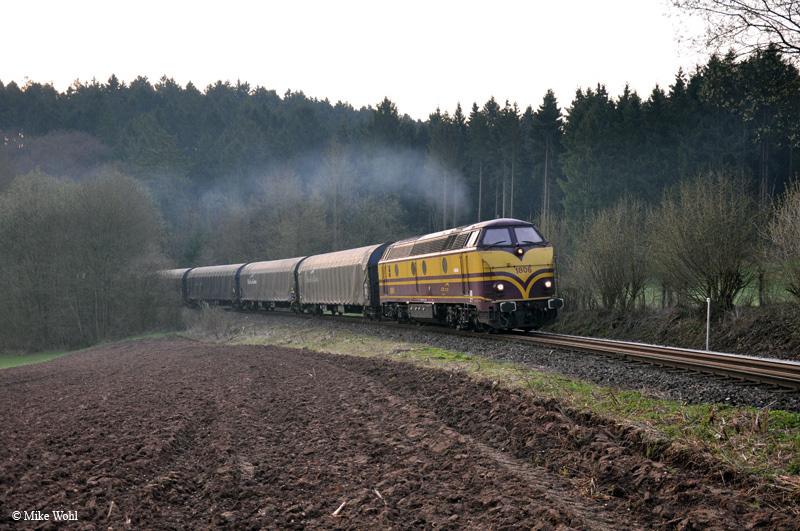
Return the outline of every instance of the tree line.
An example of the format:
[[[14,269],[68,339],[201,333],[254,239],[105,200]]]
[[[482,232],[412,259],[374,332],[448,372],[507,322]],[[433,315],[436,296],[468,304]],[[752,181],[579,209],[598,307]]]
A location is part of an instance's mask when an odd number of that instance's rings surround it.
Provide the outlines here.
[[[112,76],[106,83],[77,81],[62,94],[46,83],[0,84],[0,129],[20,171],[38,167],[54,173],[82,171],[88,165],[111,162],[123,165],[128,173],[167,189],[179,186],[184,194],[200,197],[211,188],[235,190],[246,196],[255,181],[266,175],[287,171],[298,176],[306,192],[313,192],[320,175],[331,170],[330,150],[347,153],[346,167],[365,195],[393,196],[400,200],[410,232],[421,232],[494,217],[534,218],[541,213],[563,213],[576,222],[625,195],[639,195],[646,203],[656,200],[664,188],[706,169],[732,170],[748,176],[748,185],[763,206],[769,203],[795,176],[800,116],[800,73],[774,46],[740,60],[733,55],[715,56],[689,74],[679,70],[669,88],[656,86],[646,98],[628,89],[613,99],[603,85],[579,90],[565,110],[549,91],[537,108],[492,99],[464,110],[459,103],[453,114],[436,110],[423,122],[401,114],[388,97],[374,107],[355,109],[347,103],[308,98],[301,92],[278,93],[242,82],[218,82],[200,91],[190,82],[185,88],[165,76],[155,84],[142,76],[127,84]],[[38,156],[48,144],[50,168],[44,168]],[[61,148],[67,163],[52,152]]]
[[[449,112],[433,111],[424,122],[401,114],[389,97],[366,109],[307,97],[300,91],[282,94],[245,83],[218,82],[201,90],[190,83],[184,88],[165,76],[155,84],[142,76],[127,84],[112,76],[106,83],[77,81],[62,94],[46,83],[0,84],[0,189],[3,211],[0,222],[4,290],[17,302],[3,309],[11,343],[20,347],[49,336],[51,344],[89,344],[133,323],[147,323],[147,315],[130,313],[146,306],[147,271],[159,266],[190,266],[275,259],[355,247],[498,217],[515,217],[537,222],[557,248],[562,285],[571,301],[613,309],[630,309],[642,301],[645,287],[657,284],[666,303],[693,303],[711,292],[724,308],[739,300],[743,287],[752,281],[769,283],[769,263],[790,293],[798,292],[797,255],[789,244],[797,231],[795,154],[800,125],[800,72],[772,46],[741,59],[732,54],[713,57],[689,74],[679,70],[669,88],[655,87],[646,99],[628,89],[613,99],[603,85],[579,90],[564,110],[550,90],[537,108],[491,99]],[[734,270],[703,272],[703,264],[681,261],[709,242],[701,237],[716,234],[716,243],[734,243],[742,238],[770,242],[772,260],[756,261],[752,245],[733,253]],[[694,252],[670,243],[669,227],[699,232]],[[140,284],[127,286],[120,275],[132,263]],[[729,190],[728,182],[735,182],[736,197],[714,195]],[[717,198],[717,205],[696,201],[697,194]],[[708,221],[699,228],[680,225],[690,219]],[[673,277],[677,271],[697,271],[693,279]],[[49,316],[32,327],[22,326],[37,315]],[[719,256],[703,256],[707,264],[720,264]],[[716,208],[722,203],[733,209],[732,217]],[[711,224],[710,214],[726,220],[721,226]]]

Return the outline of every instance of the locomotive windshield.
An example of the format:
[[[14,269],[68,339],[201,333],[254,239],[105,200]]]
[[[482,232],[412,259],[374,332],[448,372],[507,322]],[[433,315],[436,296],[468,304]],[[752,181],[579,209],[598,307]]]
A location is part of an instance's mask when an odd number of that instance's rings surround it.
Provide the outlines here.
[[[531,245],[541,243],[544,241],[543,237],[539,234],[537,230],[532,227],[523,227],[522,226],[514,228],[517,239],[519,245]]]
[[[484,247],[486,248],[494,246],[511,245],[511,236],[508,228],[487,228],[485,231],[482,242]]]
[[[497,227],[485,228],[481,245],[486,249],[494,247],[537,245],[541,245],[545,244],[545,240],[535,227],[528,226],[517,226],[513,227]]]

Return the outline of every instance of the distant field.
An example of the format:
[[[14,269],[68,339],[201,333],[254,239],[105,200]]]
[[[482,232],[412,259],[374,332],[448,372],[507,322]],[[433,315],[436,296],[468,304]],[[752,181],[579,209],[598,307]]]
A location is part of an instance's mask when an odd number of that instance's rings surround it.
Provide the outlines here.
[[[42,362],[57,358],[71,353],[80,351],[81,349],[76,350],[26,354],[14,353],[13,354],[0,352],[0,370],[13,367],[33,364]],[[133,337],[121,340],[121,342],[136,340],[146,338],[159,338],[170,334],[168,333],[154,333],[145,335]]]
[[[787,290],[785,285],[777,281],[770,281],[763,286],[765,299],[771,302],[790,302],[794,299]],[[664,306],[663,301],[663,295],[661,287],[657,282],[651,282],[646,285],[642,298],[646,307],[653,308],[659,308]],[[735,303],[738,306],[759,306],[758,282],[754,279],[740,292],[736,298]]]
[[[13,355],[0,354],[0,369],[32,364],[50,360],[71,353],[67,351],[61,352],[54,352],[30,354],[11,354]]]

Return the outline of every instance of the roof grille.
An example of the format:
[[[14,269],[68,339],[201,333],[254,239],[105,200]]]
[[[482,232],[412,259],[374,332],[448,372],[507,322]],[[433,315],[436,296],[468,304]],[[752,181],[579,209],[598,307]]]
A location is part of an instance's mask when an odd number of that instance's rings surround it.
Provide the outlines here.
[[[435,238],[419,239],[410,241],[396,243],[387,250],[384,260],[389,260],[405,258],[411,256],[416,256],[463,248],[469,237],[470,232],[454,232],[445,236]]]

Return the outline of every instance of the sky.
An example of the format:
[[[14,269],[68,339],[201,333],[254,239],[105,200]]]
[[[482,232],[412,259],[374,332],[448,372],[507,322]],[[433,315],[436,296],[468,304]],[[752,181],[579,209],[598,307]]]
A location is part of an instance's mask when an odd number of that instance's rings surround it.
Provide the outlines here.
[[[423,121],[438,108],[453,113],[459,102],[467,115],[474,102],[481,106],[493,95],[498,102],[538,107],[548,89],[553,89],[561,108],[569,107],[577,91],[602,85],[616,98],[628,83],[645,100],[657,84],[667,91],[680,67],[687,73],[706,60],[679,43],[678,34],[687,27],[666,14],[672,11],[665,0],[496,0],[478,3],[472,0],[406,0],[391,2],[352,0],[233,0],[209,2],[202,0],[139,0],[135,2],[26,0],[4,4],[0,28],[4,50],[0,65],[0,81],[51,83],[63,93],[75,80],[106,82],[113,73],[126,84],[143,75],[154,84],[165,75],[184,87],[190,81],[200,90],[217,81],[244,82],[283,93],[298,90],[315,99],[348,102],[356,108],[377,104],[388,96],[401,113]]]

